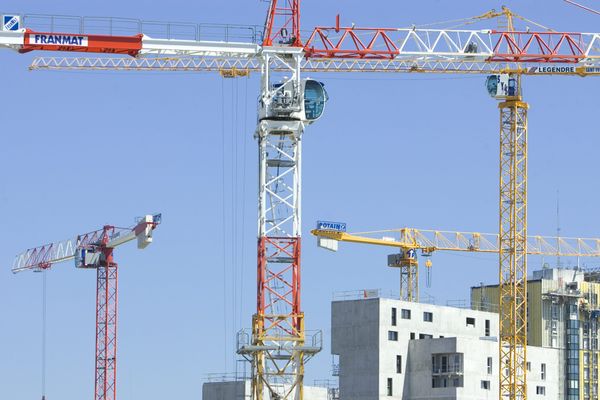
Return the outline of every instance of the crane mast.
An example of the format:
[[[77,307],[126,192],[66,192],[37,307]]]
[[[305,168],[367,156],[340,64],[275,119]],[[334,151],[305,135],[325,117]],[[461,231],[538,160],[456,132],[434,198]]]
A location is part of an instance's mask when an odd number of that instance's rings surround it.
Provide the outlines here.
[[[527,116],[528,104],[522,101],[520,94],[520,85],[517,86],[517,92],[499,104],[500,114],[500,146],[499,257],[499,298],[500,358],[499,385],[501,398],[514,399],[527,399],[526,362],[527,336]]]
[[[278,42],[284,43],[293,47],[302,47],[300,32],[300,0],[271,0],[264,29],[263,46],[268,47],[272,46]]]
[[[306,118],[305,101],[304,97],[306,85],[301,78],[301,64],[304,54],[300,41],[299,22],[299,0],[285,0],[279,6],[277,0],[272,0],[265,28],[262,52],[258,58],[261,65],[261,91],[259,103],[259,122],[254,135],[258,142],[259,158],[257,280],[257,300],[256,313],[253,317],[251,336],[242,331],[238,334],[238,353],[250,361],[252,368],[252,398],[256,400],[270,399],[293,400],[303,400],[304,363],[321,349],[321,344],[315,345],[316,336],[309,338],[312,346],[306,346],[307,339],[304,326],[304,314],[301,308],[301,192],[302,138],[305,127],[310,121]],[[284,65],[284,74],[273,69],[273,65]]]
[[[260,107],[264,112],[255,132],[259,150],[259,195],[257,289],[257,308],[252,323],[252,335],[251,346],[245,346],[243,342],[238,343],[238,354],[249,356],[252,366],[252,390],[254,399],[302,399],[305,353],[304,315],[301,308],[301,177],[303,121],[291,117],[289,113],[299,108],[301,82],[300,75],[301,48],[265,48],[261,57],[263,71],[261,83]],[[274,87],[272,66],[272,59],[278,59],[289,66],[288,77],[281,86]],[[275,109],[282,109],[279,117],[271,112]],[[282,93],[285,87],[291,89]]]
[[[95,382],[95,400],[116,400],[116,373],[117,339],[118,266],[113,257],[113,249],[106,247],[108,237],[104,236],[99,249],[102,255],[101,260],[96,265],[97,278],[96,297],[96,344],[95,367],[96,371]]]

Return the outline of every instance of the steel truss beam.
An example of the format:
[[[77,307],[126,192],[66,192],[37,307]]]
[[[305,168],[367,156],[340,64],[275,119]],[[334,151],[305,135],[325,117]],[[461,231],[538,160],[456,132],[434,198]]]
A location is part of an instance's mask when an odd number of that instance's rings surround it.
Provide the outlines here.
[[[447,59],[436,59],[436,57],[424,57],[420,59],[399,58],[390,60],[348,59],[302,59],[301,66],[303,71],[309,73],[344,72],[431,73],[464,74],[477,74],[486,75],[504,72],[517,72],[523,75],[572,75],[581,76],[600,75],[600,59],[594,59],[585,64],[557,69],[542,69],[534,64],[466,61]],[[261,71],[260,60],[249,58],[179,57],[148,57],[144,58],[114,57],[36,57],[30,66],[30,70],[104,70],[127,71],[168,71],[191,72],[238,72],[232,76]],[[271,68],[272,72],[286,72],[287,66],[274,60]]]
[[[469,30],[370,28],[342,27],[316,27],[304,47],[308,58],[377,59],[394,59],[398,57],[435,56],[466,60],[482,60],[490,62],[580,63],[584,59],[599,57],[600,34],[594,33],[498,31],[492,30]]]
[[[301,47],[300,28],[300,0],[271,0],[266,22],[263,43],[264,46],[271,46],[284,44],[296,47]]]

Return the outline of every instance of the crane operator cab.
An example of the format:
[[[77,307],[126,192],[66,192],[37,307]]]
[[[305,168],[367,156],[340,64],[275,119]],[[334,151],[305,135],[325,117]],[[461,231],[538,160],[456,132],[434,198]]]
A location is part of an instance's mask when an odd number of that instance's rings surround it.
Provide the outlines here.
[[[328,96],[323,83],[310,79],[302,79],[299,89],[294,81],[289,81],[271,85],[270,98],[262,99],[259,103],[259,120],[267,119],[282,120],[300,120],[305,123],[309,124],[317,120],[322,116]]]
[[[410,265],[418,265],[417,256],[416,250],[411,248],[403,249],[398,253],[388,255],[388,267],[404,267]]]
[[[486,88],[490,96],[497,99],[505,99],[511,97],[515,97],[519,95],[517,79],[509,74],[498,74],[488,76],[486,80]]]
[[[85,246],[77,249],[75,253],[75,266],[78,268],[96,268],[105,260],[102,252],[98,250],[95,246]]]

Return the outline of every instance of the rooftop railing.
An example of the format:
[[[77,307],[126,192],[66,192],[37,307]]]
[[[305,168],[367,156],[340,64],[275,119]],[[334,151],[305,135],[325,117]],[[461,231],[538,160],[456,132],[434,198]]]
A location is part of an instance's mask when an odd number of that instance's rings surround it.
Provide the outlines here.
[[[93,34],[115,36],[130,36],[142,34],[155,38],[180,40],[241,42],[262,43],[262,27],[255,25],[249,25],[173,22],[150,21],[146,20],[126,18],[58,15],[36,14],[21,14],[22,27],[28,28],[34,31],[54,33]]]

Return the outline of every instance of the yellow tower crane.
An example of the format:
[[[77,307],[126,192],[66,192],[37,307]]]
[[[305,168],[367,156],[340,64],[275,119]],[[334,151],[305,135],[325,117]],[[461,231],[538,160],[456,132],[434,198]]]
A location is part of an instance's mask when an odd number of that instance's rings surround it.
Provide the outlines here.
[[[502,100],[499,105],[500,113],[500,142],[499,223],[498,247],[499,261],[499,313],[500,359],[511,373],[499,375],[500,398],[519,399],[527,399],[526,365],[527,331],[527,256],[528,252],[527,229],[527,116],[528,104],[521,99],[521,73],[509,75],[508,86],[503,88],[502,82],[497,82],[496,97]],[[515,14],[503,6],[498,20],[504,19],[506,23],[507,41],[515,41],[513,18]],[[488,90],[493,93],[490,86],[488,77]]]
[[[398,248],[400,252],[388,255],[388,266],[400,269],[400,300],[419,302],[418,263],[417,251],[427,258],[425,265],[428,269],[432,267],[432,263],[429,257],[437,251],[500,253],[500,238],[498,234],[474,232],[427,230],[408,228],[352,233],[323,227],[310,232],[317,237],[318,246],[332,251],[338,251],[339,242],[346,242],[391,247]],[[529,236],[527,240],[527,255],[573,257],[600,257],[600,238],[578,238],[539,236]]]

